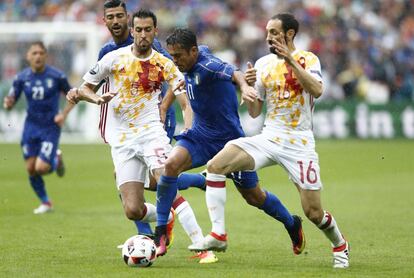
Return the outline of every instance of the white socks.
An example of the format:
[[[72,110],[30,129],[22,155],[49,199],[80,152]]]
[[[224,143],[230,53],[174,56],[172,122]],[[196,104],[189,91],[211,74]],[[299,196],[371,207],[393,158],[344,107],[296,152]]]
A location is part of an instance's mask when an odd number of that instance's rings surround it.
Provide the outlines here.
[[[156,206],[150,203],[144,203],[144,204],[146,208],[146,213],[139,221],[146,223],[148,223],[155,222],[157,219]]]
[[[211,222],[212,222],[212,231],[218,235],[225,235],[225,214],[226,192],[225,183],[226,179],[225,175],[207,173],[206,180],[207,180],[206,195],[206,202]]]
[[[320,224],[316,226],[318,226],[319,230],[320,228],[325,235],[329,240],[330,240],[333,247],[337,247],[342,245],[346,242],[342,235],[335,220],[332,215],[328,212],[324,210],[324,215],[322,220]]]
[[[199,242],[199,241],[203,240],[203,236],[202,231],[196,220],[194,213],[189,203],[181,196],[173,202],[173,207],[177,215],[178,219],[180,223],[192,242],[193,243]]]

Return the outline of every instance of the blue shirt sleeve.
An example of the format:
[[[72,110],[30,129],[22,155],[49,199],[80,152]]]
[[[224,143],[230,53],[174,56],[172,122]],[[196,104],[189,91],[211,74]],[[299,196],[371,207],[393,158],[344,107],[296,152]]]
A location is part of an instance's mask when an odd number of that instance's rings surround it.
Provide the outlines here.
[[[68,91],[72,88],[68,81],[68,80],[65,74],[62,73],[59,77],[59,87],[61,91],[62,92],[66,95]]]
[[[233,74],[236,69],[235,67],[211,55],[211,57],[208,57],[204,62],[200,63],[200,65],[205,71],[209,72],[209,74],[212,80],[222,80],[227,81],[232,80]]]

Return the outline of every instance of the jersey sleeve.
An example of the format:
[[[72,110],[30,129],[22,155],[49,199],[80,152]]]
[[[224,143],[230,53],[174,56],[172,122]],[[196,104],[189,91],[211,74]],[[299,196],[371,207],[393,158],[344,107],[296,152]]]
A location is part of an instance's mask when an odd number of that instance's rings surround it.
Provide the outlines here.
[[[16,75],[14,79],[11,87],[8,93],[8,96],[16,98],[15,99],[16,102],[20,97],[23,89],[23,81]]]
[[[310,74],[317,80],[320,82],[322,82],[321,64],[318,58],[315,54],[311,53],[308,54],[311,54],[307,57],[306,66],[305,70]]]
[[[171,89],[172,88],[176,88],[180,82],[180,81],[184,80],[184,76],[183,75],[174,64],[172,61],[168,60],[169,61],[165,64],[164,71],[164,77],[166,81],[167,81]],[[184,90],[176,90],[175,92],[174,90],[174,95],[178,95],[183,93],[186,91]]]
[[[211,55],[211,57],[207,56],[208,60],[206,62],[200,63],[200,65],[204,70],[204,71],[208,73],[209,79],[214,80],[221,80],[228,81],[232,80],[233,74],[236,69],[235,67]]]
[[[257,98],[262,101],[264,101],[266,96],[265,88],[262,80],[263,62],[264,61],[259,59],[255,64],[254,67],[257,70],[256,75],[256,79],[255,88],[258,93],[258,94]]]
[[[101,81],[105,79],[111,73],[111,69],[114,55],[113,57],[112,53],[114,52],[109,52],[111,53],[106,54],[103,58],[96,63],[94,67],[89,70],[83,77],[84,81],[93,85],[97,85],[101,83]]]
[[[62,93],[66,94],[72,87],[69,82],[66,75],[63,73],[61,73],[59,77],[59,88]]]

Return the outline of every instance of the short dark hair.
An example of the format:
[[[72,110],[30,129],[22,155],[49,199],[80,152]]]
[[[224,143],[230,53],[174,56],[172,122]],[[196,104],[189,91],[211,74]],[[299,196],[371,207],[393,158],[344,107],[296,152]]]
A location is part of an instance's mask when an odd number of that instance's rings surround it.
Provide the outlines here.
[[[148,18],[152,18],[154,26],[155,27],[157,27],[157,18],[155,14],[150,10],[146,9],[140,9],[139,11],[135,12],[132,16],[131,20],[131,24],[129,25],[133,26],[134,18],[142,18],[140,19]]]
[[[273,15],[271,19],[274,20],[278,19],[279,20],[282,22],[282,28],[285,33],[289,30],[292,29],[295,31],[295,35],[292,37],[294,38],[298,32],[299,28],[299,23],[293,15],[289,13],[281,13],[279,14]]]
[[[197,46],[197,40],[196,36],[194,32],[187,28],[177,28],[167,37],[166,41],[167,45],[171,45],[180,44],[185,50],[189,51],[193,46]]]
[[[125,11],[125,13],[127,13],[126,4],[121,0],[106,0],[104,3],[104,11],[109,8],[111,8],[122,7]]]
[[[29,44],[29,48],[28,48],[29,50],[32,46],[36,46],[35,45],[40,47],[41,48],[46,52],[47,52],[47,49],[45,45],[42,41],[34,41]]]

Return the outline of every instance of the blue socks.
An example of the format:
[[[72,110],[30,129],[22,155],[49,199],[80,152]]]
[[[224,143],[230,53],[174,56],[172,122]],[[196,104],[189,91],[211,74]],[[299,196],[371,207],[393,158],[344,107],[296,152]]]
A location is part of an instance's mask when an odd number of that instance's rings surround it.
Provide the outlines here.
[[[46,203],[49,202],[49,199],[47,195],[43,178],[39,175],[35,175],[37,176],[29,176],[29,178],[31,186],[39,199],[40,199],[42,203]]]
[[[260,209],[270,216],[283,223],[284,224],[286,229],[289,230],[293,227],[294,223],[294,220],[292,216],[289,212],[277,197],[271,193],[267,191],[265,191],[266,197],[265,201],[263,205]]]
[[[205,187],[206,179],[203,175],[199,174],[182,173],[178,176],[177,183],[178,190],[185,190],[189,188],[190,187],[204,188]]]
[[[152,235],[153,233],[151,227],[149,223],[145,223],[140,221],[134,221],[135,224],[137,229],[138,234],[143,235]]]
[[[156,206],[157,214],[157,226],[162,226],[167,224],[170,211],[174,199],[175,199],[177,192],[177,177],[170,177],[162,175],[158,183],[157,188]]]

